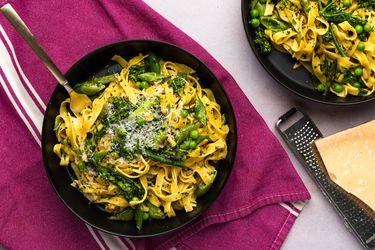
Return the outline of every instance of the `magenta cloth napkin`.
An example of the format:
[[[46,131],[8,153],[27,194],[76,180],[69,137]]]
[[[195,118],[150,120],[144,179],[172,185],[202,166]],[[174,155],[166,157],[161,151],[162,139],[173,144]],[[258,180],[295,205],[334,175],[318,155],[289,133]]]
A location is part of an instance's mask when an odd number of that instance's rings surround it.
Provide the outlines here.
[[[55,86],[56,82],[43,65],[3,16],[0,17],[0,106],[0,157],[2,161],[0,175],[0,244],[10,249],[111,249],[119,248],[127,249],[167,249],[173,247],[180,249],[276,249],[280,247],[302,207],[294,201],[308,200],[310,196],[279,143],[231,76],[207,51],[185,34],[141,1],[133,0],[123,1],[119,0],[101,1],[14,0],[11,3],[59,68],[65,72],[80,58],[89,52],[103,45],[125,39],[153,39],[173,43],[191,52],[208,65],[216,75],[224,87],[232,103],[236,115],[238,134],[238,150],[233,171],[226,186],[219,197],[201,218],[177,232],[156,238],[131,240],[120,237],[113,237],[87,226],[70,212],[57,197],[48,181],[43,165],[40,147],[40,133],[43,111]],[[6,2],[0,0],[0,6]]]

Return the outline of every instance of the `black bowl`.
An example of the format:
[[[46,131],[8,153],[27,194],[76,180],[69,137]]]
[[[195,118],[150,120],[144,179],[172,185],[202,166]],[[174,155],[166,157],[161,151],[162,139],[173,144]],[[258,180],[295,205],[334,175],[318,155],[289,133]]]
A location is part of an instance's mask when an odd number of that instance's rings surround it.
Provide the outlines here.
[[[241,9],[243,23],[247,38],[252,49],[258,60],[272,77],[283,86],[294,93],[306,99],[321,103],[339,105],[349,105],[367,102],[375,99],[375,93],[369,96],[352,96],[350,95],[345,98],[338,97],[332,93],[327,93],[327,95],[323,95],[314,89],[312,82],[311,74],[306,69],[302,67],[298,69],[292,69],[296,61],[288,54],[279,52],[275,49],[268,55],[260,54],[254,41],[255,37],[254,31],[248,21],[251,20],[250,13],[251,0],[242,0]]]
[[[231,172],[236,152],[236,129],[235,118],[231,104],[223,88],[217,79],[207,66],[190,53],[173,45],[162,42],[146,40],[134,40],[132,41],[122,41],[105,46],[94,51],[85,56],[74,65],[70,69],[66,74],[67,79],[72,83],[82,82],[94,76],[101,76],[120,69],[119,65],[111,61],[111,57],[116,54],[128,59],[142,53],[147,54],[150,50],[163,59],[185,64],[196,70],[202,86],[210,88],[213,92],[225,115],[230,130],[227,141],[228,145],[228,155],[225,159],[217,163],[217,178],[207,194],[197,200],[197,206],[194,211],[187,213],[178,210],[176,217],[168,219],[155,221],[148,221],[144,223],[142,230],[137,229],[134,222],[120,222],[107,219],[109,214],[103,211],[98,205],[92,204],[77,190],[69,185],[74,177],[70,168],[59,166],[59,159],[53,152],[53,146],[58,142],[53,130],[55,117],[58,115],[61,102],[67,98],[68,94],[62,86],[58,85],[55,89],[49,101],[43,122],[42,139],[42,149],[45,168],[50,181],[58,196],[71,211],[83,221],[100,230],[112,234],[129,237],[146,237],[159,235],[173,231],[190,223],[202,214],[218,196],[225,184]]]

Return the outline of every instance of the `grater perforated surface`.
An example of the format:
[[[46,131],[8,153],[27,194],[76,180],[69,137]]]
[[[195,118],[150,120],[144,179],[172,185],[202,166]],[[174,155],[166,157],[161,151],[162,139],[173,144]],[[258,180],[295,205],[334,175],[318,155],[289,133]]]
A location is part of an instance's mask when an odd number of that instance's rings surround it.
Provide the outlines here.
[[[321,133],[314,123],[304,112],[297,108],[293,108],[281,117],[276,125],[277,129],[292,151],[318,185],[322,192],[344,220],[344,222],[348,229],[356,235],[364,247],[370,249],[375,248],[375,215],[374,211],[361,201],[354,196],[350,194],[334,183],[329,177],[325,167],[313,143],[317,139],[323,137]],[[298,112],[303,115],[302,117],[285,130],[281,130],[281,124]]]

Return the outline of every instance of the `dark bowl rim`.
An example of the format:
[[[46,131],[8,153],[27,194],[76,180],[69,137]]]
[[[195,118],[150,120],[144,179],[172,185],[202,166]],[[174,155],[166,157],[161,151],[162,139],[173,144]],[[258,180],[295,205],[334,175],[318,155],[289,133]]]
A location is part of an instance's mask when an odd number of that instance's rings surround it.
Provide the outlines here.
[[[250,2],[250,0],[241,0],[241,11],[243,26],[249,44],[252,50],[258,61],[272,78],[281,85],[296,95],[305,99],[318,103],[330,105],[335,106],[348,106],[361,104],[373,101],[375,100],[375,96],[374,92],[372,97],[352,102],[339,102],[327,101],[321,100],[307,96],[290,87],[282,81],[266,66],[257,49],[252,39],[251,38],[251,31],[249,28],[247,17],[247,9],[246,2]]]
[[[97,48],[86,54],[73,64],[64,75],[67,75],[73,71],[85,60],[95,54],[110,47],[126,43],[145,43],[158,44],[164,46],[169,46],[182,51],[205,67],[212,78],[217,82],[219,87],[223,93],[228,102],[228,112],[233,118],[234,131],[233,132],[234,147],[233,154],[233,161],[229,167],[229,171],[221,187],[218,189],[214,198],[206,207],[190,219],[176,227],[169,229],[165,231],[152,234],[142,235],[130,235],[113,232],[102,228],[82,218],[80,214],[73,210],[70,206],[64,199],[57,189],[57,188],[51,175],[50,169],[46,165],[47,160],[46,147],[45,143],[47,134],[46,127],[46,114],[43,118],[42,133],[42,153],[44,166],[49,182],[53,188],[54,191],[66,207],[77,217],[83,222],[92,227],[103,232],[113,235],[118,236],[132,238],[144,238],[155,237],[172,233],[192,223],[204,214],[207,210],[218,198],[225,186],[232,172],[235,162],[237,151],[237,125],[236,118],[232,104],[223,86],[209,67],[204,62],[188,51],[174,44],[158,40],[144,39],[131,39],[127,40],[122,40],[110,43]],[[58,92],[59,84],[57,84],[49,99],[45,113],[47,114],[51,104],[51,102]]]

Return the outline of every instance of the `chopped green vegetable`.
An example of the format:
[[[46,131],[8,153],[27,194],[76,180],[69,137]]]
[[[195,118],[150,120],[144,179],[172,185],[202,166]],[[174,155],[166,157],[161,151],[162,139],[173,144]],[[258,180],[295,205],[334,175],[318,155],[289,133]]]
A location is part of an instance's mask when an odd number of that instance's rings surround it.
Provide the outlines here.
[[[185,168],[188,167],[181,161],[179,161],[175,159],[170,158],[160,152],[156,152],[151,150],[146,149],[141,152],[141,154],[144,156],[158,162],[165,163],[169,165]]]
[[[301,0],[301,2],[303,9],[305,13],[309,13],[310,9],[310,1],[308,0]]]
[[[200,124],[194,123],[192,124],[190,124],[180,129],[177,135],[176,139],[177,145],[178,145],[185,141],[189,136],[191,131],[198,129],[199,125]]]
[[[207,184],[204,184],[203,182],[199,184],[195,192],[196,196],[199,197],[200,197],[207,193],[208,191],[211,187],[216,177],[216,172],[214,177],[213,177],[211,182]]]
[[[148,82],[152,82],[152,83],[161,81],[162,80],[171,77],[167,75],[163,75],[153,72],[144,72],[146,73],[139,74],[137,78],[137,79]]]
[[[64,122],[64,120],[62,119],[58,119],[58,122],[55,122],[55,124],[53,130],[53,131],[57,131]]]
[[[93,156],[92,159],[92,163],[96,166],[98,166],[102,160],[107,154],[109,152],[105,151],[98,151],[100,152],[96,152]]]
[[[363,27],[365,32],[370,32],[372,29],[372,27],[370,23],[366,23]]]
[[[135,213],[135,218],[136,226],[138,230],[141,230],[143,222],[143,216],[144,212],[142,206],[143,205],[137,205]]]
[[[112,158],[116,160],[117,159],[121,157],[119,156],[118,152],[115,151],[111,153],[111,156],[114,157]]]
[[[136,181],[132,179],[126,177],[122,175],[115,170],[109,167],[98,166],[96,169],[102,178],[109,181],[119,187],[127,201],[131,201],[133,197],[141,197],[144,195],[144,191],[141,185]]]
[[[172,88],[173,88],[174,91],[180,95],[184,94],[183,93],[186,82],[186,74],[182,73],[178,73],[176,76],[168,81],[168,85]]]
[[[271,45],[266,36],[264,32],[263,28],[259,27],[255,30],[255,37],[254,42],[259,48],[261,54],[269,54],[271,51]]]
[[[156,150],[160,149],[159,148],[159,144],[166,139],[168,132],[168,131],[167,127],[164,127],[160,129],[154,139],[154,145],[153,149]]]
[[[74,90],[78,93],[87,94],[85,95],[91,96],[96,94],[106,88],[106,84],[107,84],[116,79],[116,77],[114,73],[113,75],[109,75],[97,78],[94,78],[88,81],[77,84],[74,86]]]
[[[143,64],[145,65],[132,65],[129,69],[129,78],[133,80],[134,81],[138,81],[138,77],[139,75],[144,73],[147,72],[148,64]]]
[[[336,47],[339,52],[340,55],[344,57],[346,56],[344,51],[341,45],[337,39],[336,35],[332,28],[331,29],[331,25],[329,28],[329,32],[331,33],[333,40],[334,43]]]
[[[205,107],[203,103],[202,102],[199,97],[196,97],[195,106],[194,110],[195,114],[197,117],[200,123],[205,126],[207,124],[207,120]]]
[[[156,73],[159,74],[160,74],[160,63],[156,56],[151,52],[149,52],[148,57],[149,64],[150,68],[151,71]]]
[[[150,218],[158,220],[163,219],[165,219],[165,215],[160,208],[147,201],[146,204],[149,209],[149,214]]]
[[[282,31],[290,28],[290,26],[288,24],[281,20],[273,17],[267,16],[265,16],[260,18],[260,23],[266,28],[276,32]]]
[[[85,169],[86,167],[85,163],[81,161],[77,163],[76,166],[81,170]]]
[[[134,216],[134,209],[129,207],[123,211],[117,214],[113,215],[109,217],[108,218],[108,219],[113,220],[125,221],[129,221],[133,220]]]
[[[358,0],[359,5],[362,7],[369,9],[375,10],[375,1],[373,0]]]
[[[264,16],[265,11],[266,7],[266,2],[260,1],[253,1],[251,10],[257,10],[259,14],[259,16]]]

